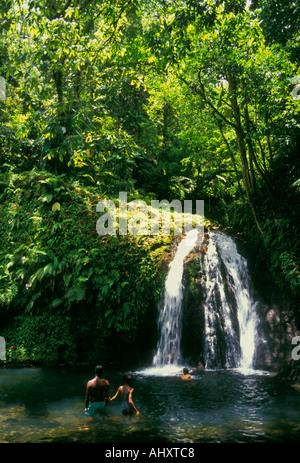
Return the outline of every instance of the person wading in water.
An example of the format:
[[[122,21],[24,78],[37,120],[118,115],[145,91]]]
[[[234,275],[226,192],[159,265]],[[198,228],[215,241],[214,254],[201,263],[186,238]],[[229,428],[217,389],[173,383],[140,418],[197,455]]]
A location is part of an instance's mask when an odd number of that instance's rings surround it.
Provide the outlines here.
[[[187,369],[186,366],[183,370],[183,375],[181,375],[181,379],[184,380],[191,380],[192,378],[192,377],[189,373],[188,367]]]
[[[124,385],[119,387],[116,393],[110,400],[111,401],[115,400],[119,395],[123,398],[122,405],[122,414],[125,415],[135,415],[133,414],[139,415],[139,411],[136,408],[132,400],[132,395],[134,390],[131,386],[132,376],[130,373],[126,373],[123,377]]]
[[[95,412],[100,412],[105,410],[106,404],[110,401],[109,392],[110,386],[108,381],[102,377],[103,373],[103,367],[99,365],[95,367],[95,373],[96,375],[94,379],[88,381],[86,390],[85,403],[85,411],[86,415],[90,416],[94,416]]]

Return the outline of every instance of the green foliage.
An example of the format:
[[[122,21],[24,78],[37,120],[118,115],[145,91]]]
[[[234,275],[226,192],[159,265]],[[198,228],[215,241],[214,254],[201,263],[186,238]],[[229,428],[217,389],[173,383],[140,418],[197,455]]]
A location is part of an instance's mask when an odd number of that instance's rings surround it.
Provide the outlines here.
[[[275,42],[290,46],[293,39],[298,35],[300,22],[300,10],[299,3],[288,0],[271,0],[265,1],[257,0],[254,3],[253,8],[259,8],[258,14],[261,19],[262,28],[268,41]],[[299,48],[299,41],[298,46]]]
[[[0,304],[4,305],[8,305],[14,298],[17,295],[18,289],[17,285],[12,282],[11,276],[8,270],[3,264],[0,268]]]
[[[2,188],[0,215],[1,219],[0,237],[6,244],[0,255],[3,274],[0,281],[2,290],[1,298],[2,310],[8,310],[13,314],[17,314],[27,328],[27,318],[35,321],[35,325],[28,325],[28,329],[41,329],[47,332],[47,316],[60,320],[70,332],[69,344],[81,343],[81,339],[86,337],[85,331],[89,326],[92,332],[99,332],[104,340],[114,335],[131,343],[137,337],[145,315],[150,310],[155,310],[155,304],[158,300],[163,283],[160,256],[157,252],[152,253],[151,249],[161,238],[108,235],[101,237],[96,233],[96,222],[98,218],[95,207],[100,198],[91,190],[79,187],[75,182],[69,181],[63,176],[54,176],[44,172],[31,171],[20,174],[5,173],[1,177],[2,185],[8,185]],[[31,360],[38,359],[38,354],[31,353],[31,345],[22,342],[26,355]],[[17,337],[10,342],[19,345],[24,329],[19,328]],[[81,318],[87,322],[82,325],[71,330],[72,323]],[[59,330],[55,328],[52,335],[54,344]],[[52,207],[59,204],[59,208]],[[78,354],[75,348],[74,355]]]
[[[259,236],[254,226],[248,204],[233,204],[228,207],[227,225],[232,227],[237,231],[241,231],[248,242],[253,244],[256,258],[258,276],[262,266],[268,268],[277,286],[296,313],[299,312],[300,280],[299,266],[300,262],[299,249],[299,212],[297,206],[299,199],[298,176],[299,178],[299,160],[292,151],[284,155],[278,156],[270,174],[274,190],[272,198],[268,197],[267,190],[254,199],[257,213],[263,225],[264,237]]]
[[[11,363],[38,363],[56,363],[60,362],[67,363],[71,363],[76,360],[76,345],[70,329],[70,317],[61,318],[60,314],[52,314],[46,313],[39,316],[22,316],[16,317],[11,327],[5,333],[5,338],[7,341],[7,361]]]
[[[95,227],[97,219],[96,206],[100,199],[107,198],[117,202],[118,192],[125,191],[134,199],[205,199],[205,214],[240,232],[260,250],[260,262],[267,256],[270,268],[279,287],[292,301],[297,301],[299,258],[297,207],[299,203],[299,101],[292,97],[293,81],[299,74],[298,5],[294,2],[272,0],[252,2],[251,9],[245,7],[245,1],[143,0],[98,1],[64,0],[41,0],[38,7],[34,1],[5,2],[0,14],[0,74],[6,80],[6,100],[0,102],[0,220],[0,239],[3,245],[0,251],[0,319],[8,326],[15,321],[18,337],[14,338],[26,358],[34,359],[31,345],[22,338],[22,330],[44,331],[47,315],[61,324],[68,348],[75,356],[78,350],[93,352],[103,347],[103,340],[91,340],[89,333],[96,329],[106,340],[115,337],[134,344],[143,322],[154,308],[162,286],[162,257],[170,244],[161,237],[98,236]],[[60,331],[53,327],[52,347]],[[61,354],[46,344],[57,360]]]

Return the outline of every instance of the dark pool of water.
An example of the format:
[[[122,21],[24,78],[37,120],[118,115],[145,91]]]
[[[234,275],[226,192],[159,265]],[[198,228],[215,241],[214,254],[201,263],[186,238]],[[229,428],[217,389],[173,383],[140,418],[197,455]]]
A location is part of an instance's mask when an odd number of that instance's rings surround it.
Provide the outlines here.
[[[93,369],[63,367],[59,368],[22,368],[18,369],[4,368],[0,369],[0,442],[19,443],[65,442],[120,443],[184,443],[215,442],[300,442],[300,393],[298,389],[281,385],[269,374],[242,374],[237,371],[207,371],[196,374],[190,382],[182,382],[177,374],[170,376],[155,376],[138,372],[134,373],[134,401],[140,412],[140,416],[126,417],[121,416],[120,402],[114,402],[108,406],[105,415],[89,420],[84,414],[84,399],[86,382],[93,377]],[[115,393],[122,380],[122,373],[106,367],[105,374],[111,385],[111,395]]]

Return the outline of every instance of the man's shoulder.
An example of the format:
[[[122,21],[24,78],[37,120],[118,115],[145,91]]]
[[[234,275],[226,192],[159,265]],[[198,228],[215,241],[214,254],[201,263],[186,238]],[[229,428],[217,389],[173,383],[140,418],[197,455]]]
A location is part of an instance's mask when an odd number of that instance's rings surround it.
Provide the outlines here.
[[[107,381],[105,378],[102,378],[101,377],[100,382],[105,385],[109,385],[108,379]]]
[[[192,379],[192,376],[188,374],[186,375],[181,375],[181,379],[184,380],[188,380]]]

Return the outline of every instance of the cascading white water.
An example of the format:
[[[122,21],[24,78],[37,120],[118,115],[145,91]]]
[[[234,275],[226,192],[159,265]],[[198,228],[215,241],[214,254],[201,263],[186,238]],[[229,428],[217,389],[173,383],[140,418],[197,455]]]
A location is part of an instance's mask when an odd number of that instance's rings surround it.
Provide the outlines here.
[[[223,367],[232,368],[239,367],[245,369],[252,369],[255,350],[256,320],[256,304],[251,298],[247,261],[238,253],[236,245],[231,237],[219,232],[211,232],[207,252],[204,259],[206,272],[205,330],[205,359],[207,368],[216,368]]]
[[[203,355],[207,369],[228,368],[252,369],[255,350],[256,322],[256,303],[251,299],[250,290],[250,284],[246,259],[239,254],[232,238],[220,232],[210,232],[208,248],[204,258],[206,299],[205,300],[205,338]],[[165,283],[164,302],[159,317],[159,324],[160,336],[153,362],[154,369],[146,370],[147,374],[159,374],[153,371],[159,371],[164,370],[160,367],[173,367],[172,371],[168,368],[169,373],[178,373],[178,368],[182,359],[180,347],[181,337],[183,288],[182,281],[185,258],[199,242],[199,236],[197,230],[191,230],[178,246],[175,256],[169,267],[169,271]]]
[[[157,346],[157,351],[152,363],[156,367],[160,367],[166,365],[178,365],[181,358],[180,350],[181,332],[182,296],[183,296],[182,287],[182,280],[184,264],[184,260],[195,246],[199,238],[198,229],[192,229],[187,234],[185,238],[179,244],[174,258],[169,267],[169,271],[165,283],[164,302],[163,309],[160,313],[159,319],[160,339]]]

